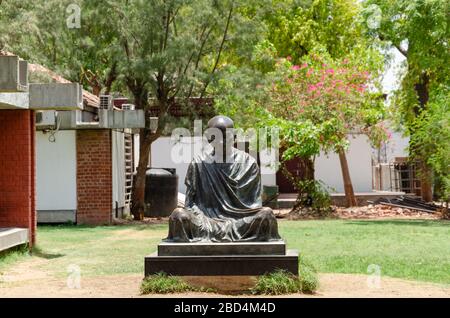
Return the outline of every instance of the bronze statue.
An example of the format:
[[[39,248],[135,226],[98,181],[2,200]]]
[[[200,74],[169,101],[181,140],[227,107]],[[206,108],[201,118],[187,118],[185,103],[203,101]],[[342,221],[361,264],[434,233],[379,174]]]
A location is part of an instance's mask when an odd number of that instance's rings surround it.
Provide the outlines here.
[[[165,242],[199,242],[276,241],[281,240],[278,232],[277,221],[271,209],[267,207],[262,207],[261,196],[261,186],[259,168],[255,159],[245,152],[234,147],[234,123],[230,118],[223,116],[217,116],[208,121],[208,128],[218,129],[223,137],[208,140],[215,146],[193,159],[188,169],[185,182],[187,188],[186,195],[185,208],[178,208],[174,210],[169,219],[169,234]]]

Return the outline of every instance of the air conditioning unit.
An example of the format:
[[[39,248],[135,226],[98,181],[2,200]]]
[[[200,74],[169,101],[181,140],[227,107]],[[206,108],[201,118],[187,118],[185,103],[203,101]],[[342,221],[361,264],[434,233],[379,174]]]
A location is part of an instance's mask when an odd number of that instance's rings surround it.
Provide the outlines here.
[[[113,109],[113,100],[112,95],[100,95],[100,109],[106,109],[110,110]]]
[[[133,104],[122,104],[122,110],[135,110],[135,105]]]
[[[38,130],[55,129],[56,127],[57,116],[57,112],[55,111],[37,111],[36,114],[36,127]]]

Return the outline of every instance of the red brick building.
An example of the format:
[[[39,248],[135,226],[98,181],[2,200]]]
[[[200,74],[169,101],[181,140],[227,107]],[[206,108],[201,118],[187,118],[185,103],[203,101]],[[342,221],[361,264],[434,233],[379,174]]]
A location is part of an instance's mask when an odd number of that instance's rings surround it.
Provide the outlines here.
[[[81,89],[78,84],[73,84],[41,66],[28,64],[16,56],[0,51],[0,235],[0,250],[28,242],[32,246],[36,240],[38,191],[45,192],[47,188],[58,189],[59,184],[44,183],[37,187],[39,176],[46,175],[64,181],[64,176],[58,176],[58,166],[64,165],[65,158],[53,152],[48,152],[50,170],[43,172],[37,169],[36,159],[39,148],[36,131],[40,127],[48,137],[49,142],[56,143],[59,129],[72,130],[73,140],[74,165],[75,203],[76,207],[75,222],[82,224],[110,224],[118,205],[114,200],[113,184],[119,184],[125,189],[131,189],[131,181],[125,178],[126,170],[132,174],[132,167],[124,163],[129,159],[129,152],[117,160],[118,151],[131,148],[125,139],[126,128],[141,128],[144,124],[143,112],[131,110],[122,111],[112,108],[101,108],[99,98]],[[28,84],[28,71],[44,73],[52,79],[52,84]],[[57,201],[60,195],[50,191],[48,195],[51,201]],[[54,126],[43,128],[43,124],[54,116]],[[124,140],[118,143],[121,136]]]

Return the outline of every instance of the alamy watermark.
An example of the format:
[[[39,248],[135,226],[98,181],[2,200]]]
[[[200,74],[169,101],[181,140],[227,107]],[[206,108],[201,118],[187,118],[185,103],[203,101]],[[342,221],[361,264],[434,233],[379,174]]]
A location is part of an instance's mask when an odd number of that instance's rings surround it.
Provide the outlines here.
[[[374,4],[371,5],[370,5],[366,8],[366,12],[368,12],[368,15],[366,21],[368,28],[373,30],[381,28],[380,27],[380,26],[382,18],[382,11],[378,5]]]
[[[70,264],[67,268],[67,274],[68,272],[67,280],[66,284],[69,289],[81,289],[81,269],[78,265],[72,264]]]
[[[81,27],[81,10],[80,6],[74,3],[71,4],[66,7],[66,14],[67,12],[68,16],[66,20],[66,24],[69,29],[80,29]]]
[[[279,164],[279,128],[277,127],[255,129],[255,128],[242,129],[238,128],[229,128],[224,131],[217,128],[207,128],[203,133],[202,120],[194,120],[194,134],[192,135],[190,130],[183,128],[176,128],[172,131],[171,140],[171,159],[174,164],[190,163],[193,157],[207,153],[210,156],[205,156],[204,160],[219,163],[244,163],[239,160],[246,160],[245,157],[237,157],[233,156],[233,148],[244,151],[254,158],[259,158],[261,169],[261,173],[265,174],[272,173],[276,170]]]
[[[372,289],[380,289],[381,287],[381,266],[374,264],[370,264],[367,268],[368,277],[367,278],[367,286]]]

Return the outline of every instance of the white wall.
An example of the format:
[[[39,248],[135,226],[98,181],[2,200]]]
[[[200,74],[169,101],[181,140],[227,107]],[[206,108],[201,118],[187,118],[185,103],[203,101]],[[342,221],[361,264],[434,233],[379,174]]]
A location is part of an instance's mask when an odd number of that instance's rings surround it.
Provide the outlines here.
[[[194,144],[190,138],[183,138],[181,142],[176,145],[171,141],[170,137],[161,137],[154,142],[152,146],[152,167],[165,168],[176,168],[179,176],[179,192],[185,193],[184,179],[192,156]],[[357,135],[350,139],[350,145],[347,154],[347,158],[354,189],[355,192],[372,192],[372,149],[366,135]],[[339,159],[336,154],[322,154],[316,158],[315,167],[316,178],[321,180],[338,192],[344,192],[341,169]],[[262,185],[272,185],[276,184],[276,174],[261,174]],[[197,140],[196,144],[197,148],[201,143]],[[171,156],[172,151],[178,155]]]
[[[175,168],[179,178],[178,192],[185,193],[186,189],[184,182],[188,167],[192,159],[195,147],[201,148],[202,143],[200,138],[189,138],[191,137],[182,138],[179,143],[172,141],[170,137],[160,137],[152,144],[151,159],[151,166],[155,168]],[[263,185],[272,185],[276,184],[275,174],[262,174],[261,178]]]
[[[53,143],[48,140],[49,133],[45,134],[40,131],[36,133],[36,148],[37,210],[77,210],[76,179],[76,131],[60,131],[55,134],[56,141]]]
[[[350,145],[347,154],[347,159],[354,190],[356,192],[372,192],[372,149],[368,140],[367,136],[361,134],[350,137]],[[315,165],[315,176],[317,180],[321,180],[327,185],[333,188],[338,192],[343,193],[344,191],[340,163],[338,155],[333,153],[326,155],[322,153],[321,155],[316,158]]]
[[[407,157],[409,156],[407,148],[408,148],[409,144],[409,137],[403,137],[403,134],[401,132],[397,132],[391,131],[391,136],[390,140],[385,144],[386,163],[387,161],[388,163],[393,162],[396,157]]]
[[[179,178],[178,191],[184,193],[185,193],[186,189],[184,181],[190,161],[192,160],[194,146],[200,146],[201,142],[197,139],[189,138],[182,138],[179,143],[172,142],[170,137],[160,137],[152,144],[151,159],[151,167],[156,168],[175,168]],[[174,154],[172,157],[172,151]]]

